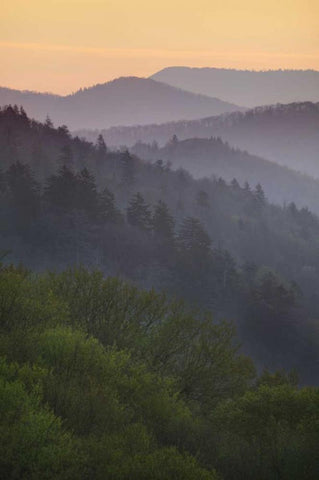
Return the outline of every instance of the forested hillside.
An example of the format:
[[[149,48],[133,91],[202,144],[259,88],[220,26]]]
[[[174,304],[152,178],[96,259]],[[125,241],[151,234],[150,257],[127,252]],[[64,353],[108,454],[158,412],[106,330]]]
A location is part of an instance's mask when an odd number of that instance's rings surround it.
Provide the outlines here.
[[[179,141],[175,135],[161,149],[156,143],[146,144],[138,142],[129,150],[134,154],[147,161],[155,161],[160,159],[171,164],[173,169],[183,168],[192,174],[195,178],[212,177],[221,177],[230,183],[235,177],[242,186],[247,182],[252,185],[262,183],[269,199],[274,202],[281,204],[293,202],[299,207],[309,207],[314,213],[319,213],[319,181],[282,166],[233,147],[219,137],[203,138],[191,138]]]
[[[282,372],[256,374],[251,360],[239,354],[231,325],[213,320],[210,315],[191,311],[181,302],[171,302],[163,295],[140,290],[114,278],[104,279],[100,271],[89,272],[81,268],[58,273],[33,274],[24,269],[0,264],[0,401],[1,405],[0,476],[5,479],[131,480],[247,480],[280,478],[284,480],[316,479],[319,466],[318,441],[319,392],[317,388],[298,388],[296,375]]]
[[[105,275],[119,276],[144,287],[165,291],[170,298],[183,298],[191,305],[212,311],[216,320],[223,318],[235,321],[245,351],[253,356],[258,366],[297,368],[303,382],[317,382],[318,345],[319,219],[306,208],[299,209],[292,203],[283,207],[270,204],[261,186],[240,185],[235,179],[229,185],[222,179],[195,180],[183,170],[172,171],[168,163],[158,161],[152,164],[143,161],[125,151],[109,152],[101,136],[96,145],[71,137],[65,126],[55,130],[48,120],[44,125],[30,120],[23,111],[9,107],[1,111],[0,135],[1,147],[1,249],[8,252],[8,261],[21,262],[37,271],[49,268],[58,271],[70,265],[83,265],[101,269]]]
[[[260,107],[244,112],[238,112],[192,121],[169,122],[159,125],[154,124],[150,125],[126,127],[115,127],[105,130],[93,131],[83,130],[76,133],[92,141],[96,140],[98,134],[102,134],[106,142],[111,145],[126,145],[130,147],[138,142],[149,143],[157,142],[161,146],[165,145],[175,134],[179,139],[220,137],[224,142],[229,142],[232,147],[241,149],[301,172],[319,178],[318,154],[319,148],[319,103],[301,102],[286,105],[282,104]]]

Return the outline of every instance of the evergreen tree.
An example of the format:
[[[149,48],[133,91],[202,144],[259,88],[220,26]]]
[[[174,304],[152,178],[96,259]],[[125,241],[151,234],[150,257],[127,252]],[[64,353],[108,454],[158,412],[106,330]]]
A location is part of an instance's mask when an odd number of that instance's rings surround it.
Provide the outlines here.
[[[0,195],[5,193],[7,186],[6,177],[3,171],[0,166]]]
[[[212,280],[211,271],[212,257],[210,237],[198,219],[191,217],[186,217],[182,223],[177,238],[177,252],[175,270],[176,279],[175,281],[178,294],[185,298],[187,298],[189,302],[210,305],[212,297],[211,284]]]
[[[57,131],[60,137],[65,140],[69,140],[71,139],[71,135],[69,129],[67,125],[62,125],[57,128]]]
[[[172,241],[174,237],[174,220],[169,211],[168,207],[166,203],[160,200],[154,208],[154,212],[152,220],[153,230],[156,237],[162,240]]]
[[[236,178],[233,178],[230,184],[233,191],[238,191],[240,190],[240,186]]]
[[[130,187],[134,184],[135,180],[135,165],[133,157],[131,155],[128,150],[125,150],[121,155],[121,162],[122,174],[121,181],[122,185],[126,187]]]
[[[47,180],[44,192],[44,197],[51,207],[56,208],[60,208],[64,210],[70,210],[76,207],[77,200],[77,178],[75,174],[64,164],[59,170],[57,174],[50,176]]]
[[[74,162],[73,153],[71,148],[68,144],[64,146],[61,149],[58,161],[59,165],[64,166],[62,165],[66,165],[69,169],[70,168],[74,167]]]
[[[77,208],[81,209],[85,211],[92,217],[97,217],[98,213],[98,195],[94,176],[89,172],[87,168],[85,168],[76,176],[77,184],[77,193],[76,204]]]
[[[246,181],[244,184],[244,190],[246,193],[251,192],[251,189],[249,183]]]
[[[96,147],[97,152],[100,160],[104,159],[107,153],[107,147],[104,140],[103,136],[100,133],[97,138]]]
[[[135,194],[129,203],[127,210],[127,217],[128,223],[141,229],[141,230],[148,231],[151,229],[152,223],[152,218],[150,208],[146,203],[142,195],[138,192],[139,193]]]
[[[17,221],[20,226],[27,226],[31,221],[35,219],[39,210],[40,202],[40,186],[34,179],[33,174],[29,166],[18,162],[16,162],[10,166],[6,173],[6,183],[8,187],[9,202],[14,209]]]
[[[100,195],[100,209],[102,220],[107,222],[114,223],[121,223],[123,220],[120,210],[116,207],[114,195],[106,186]]]
[[[297,217],[298,213],[298,210],[294,202],[291,202],[288,206],[288,210],[293,217]]]
[[[32,165],[33,169],[36,174],[37,178],[42,180],[42,179],[46,178],[48,170],[48,164],[47,160],[48,160],[44,152],[43,144],[39,142],[35,142],[32,147]]]
[[[257,205],[257,206],[262,207],[265,205],[266,201],[266,199],[265,194],[261,185],[259,184],[257,184],[253,193],[254,193],[254,197],[256,201]]]
[[[197,195],[196,200],[197,205],[204,208],[208,208],[209,206],[209,198],[207,192],[203,190],[200,190]]]
[[[44,125],[45,129],[50,130],[54,128],[53,122],[52,122],[51,118],[47,115],[46,119],[44,123]]]
[[[183,220],[178,236],[178,243],[180,248],[183,253],[189,254],[193,256],[199,256],[203,258],[209,257],[211,253],[211,240],[208,234],[198,219],[192,217],[188,217]]]

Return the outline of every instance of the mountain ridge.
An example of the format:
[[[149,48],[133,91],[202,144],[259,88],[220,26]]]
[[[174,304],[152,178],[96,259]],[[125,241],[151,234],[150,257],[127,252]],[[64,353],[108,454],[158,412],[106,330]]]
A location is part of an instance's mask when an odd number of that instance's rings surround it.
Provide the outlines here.
[[[156,148],[156,144],[148,144],[138,143],[129,150],[145,161],[155,162],[159,160],[167,162],[175,169],[182,168],[189,172],[193,177],[198,179],[206,177],[222,178],[230,183],[235,178],[242,186],[246,182],[251,185],[262,184],[270,200],[277,204],[287,204],[294,201],[299,207],[308,207],[319,215],[319,182],[308,176],[299,173],[293,170],[266,159],[232,147],[221,139],[213,138],[189,138],[179,141],[176,137],[161,148]]]
[[[65,96],[60,96],[55,94],[13,90],[6,87],[0,88],[0,105],[15,104],[22,105],[35,119],[43,121],[48,114],[55,124],[66,124],[71,128],[105,128],[115,125],[123,125],[143,124],[182,119],[200,118],[209,114],[218,114],[238,110],[243,110],[244,108],[218,99],[188,92],[151,79],[136,77],[120,77],[109,82],[82,89]]]
[[[279,164],[319,178],[319,164],[318,160],[319,142],[319,103],[305,102],[281,104],[259,107],[243,112],[236,112],[189,121],[169,122],[159,125],[153,125],[129,127],[118,127],[97,131],[87,131],[83,130],[76,133],[94,141],[99,133],[102,133],[105,140],[109,145],[119,146],[124,144],[130,147],[139,141],[149,143],[155,141],[163,146],[174,134],[181,140],[196,137],[204,138],[219,137],[233,146],[275,162]]]
[[[260,105],[274,104],[278,102],[285,103],[300,101],[319,101],[319,71],[313,70],[267,70],[263,71],[230,69],[210,67],[199,68],[195,67],[167,67],[153,74],[150,78],[161,81],[173,86],[178,86],[192,92],[216,96],[238,104],[242,104],[250,108]]]

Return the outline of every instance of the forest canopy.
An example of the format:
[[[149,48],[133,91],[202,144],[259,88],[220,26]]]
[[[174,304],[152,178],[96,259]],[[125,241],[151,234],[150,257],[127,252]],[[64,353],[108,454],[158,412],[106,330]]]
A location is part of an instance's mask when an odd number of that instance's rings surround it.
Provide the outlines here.
[[[124,148],[112,152],[101,135],[95,144],[71,136],[66,126],[55,128],[49,118],[42,124],[30,119],[21,107],[7,107],[0,110],[0,259],[0,477],[15,480],[65,479],[96,480],[257,480],[316,480],[319,467],[318,313],[319,259],[318,252],[319,218],[307,208],[299,208],[294,204],[272,205],[263,186],[215,178],[196,180],[183,169],[173,170],[169,162],[160,158],[147,163]],[[178,138],[172,138],[171,145],[177,147]]]
[[[127,479],[223,479],[254,478],[315,479],[319,467],[318,438],[319,391],[316,387],[298,388],[295,374],[265,372],[257,376],[252,361],[239,353],[233,327],[225,322],[215,322],[210,315],[192,311],[182,302],[172,301],[153,291],[144,291],[115,278],[104,279],[101,272],[77,268],[58,273],[47,272],[39,276],[21,267],[2,265],[0,271],[0,329],[1,449],[0,478],[13,479]]]

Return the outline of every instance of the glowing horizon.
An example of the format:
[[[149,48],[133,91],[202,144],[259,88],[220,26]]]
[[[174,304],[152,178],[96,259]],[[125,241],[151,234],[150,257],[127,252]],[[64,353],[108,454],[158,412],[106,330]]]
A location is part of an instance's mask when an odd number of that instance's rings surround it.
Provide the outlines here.
[[[253,0],[219,0],[215,1],[199,0],[196,5],[176,0],[172,2],[162,0],[160,5],[152,5],[144,0],[129,1],[77,0],[50,0],[43,2],[36,0],[14,0],[6,3],[1,15],[0,58],[2,67],[0,85],[11,88],[67,94],[87,86],[108,81],[121,76],[135,76],[146,77],[165,67],[176,66],[230,68],[255,70],[286,69],[319,70],[319,5],[317,0],[284,0],[279,4],[274,0],[257,3]]]

